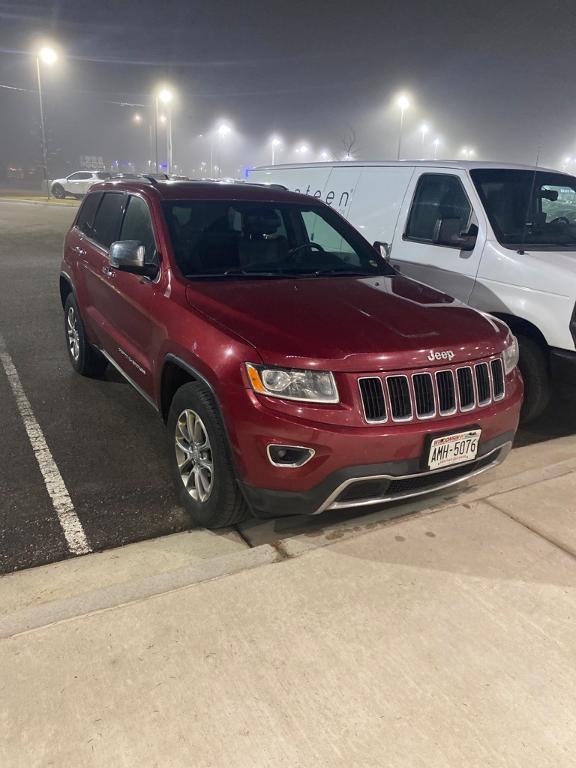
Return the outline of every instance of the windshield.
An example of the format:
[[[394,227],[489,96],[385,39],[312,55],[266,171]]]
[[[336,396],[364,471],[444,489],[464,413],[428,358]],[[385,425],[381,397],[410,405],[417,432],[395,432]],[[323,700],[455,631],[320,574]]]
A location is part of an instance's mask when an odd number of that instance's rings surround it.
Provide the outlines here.
[[[535,250],[576,250],[576,178],[565,174],[543,171],[495,169],[471,170],[471,175],[485,208],[496,236],[501,244],[515,249],[524,248]]]
[[[330,209],[324,206],[277,203],[185,200],[164,202],[164,209],[176,260],[180,269],[185,276],[193,278],[268,278],[349,275],[369,276],[396,273],[357,232]]]

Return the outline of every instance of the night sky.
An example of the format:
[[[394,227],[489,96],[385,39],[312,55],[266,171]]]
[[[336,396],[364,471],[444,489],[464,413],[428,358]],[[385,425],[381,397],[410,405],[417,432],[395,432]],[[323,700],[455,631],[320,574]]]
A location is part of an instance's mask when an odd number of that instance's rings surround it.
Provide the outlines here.
[[[126,107],[111,102],[150,103],[150,93],[159,82],[168,81],[179,94],[174,110],[174,157],[186,173],[207,154],[207,140],[195,138],[208,132],[219,117],[226,116],[236,128],[222,158],[233,174],[233,166],[269,161],[268,138],[276,131],[286,140],[287,150],[278,159],[291,159],[290,148],[303,139],[317,150],[327,146],[335,155],[343,152],[342,139],[352,128],[357,136],[356,157],[395,158],[398,110],[392,105],[395,92],[410,91],[415,104],[406,115],[405,156],[422,156],[418,129],[424,119],[434,127],[429,135],[442,137],[441,157],[455,157],[463,145],[474,146],[481,158],[534,163],[539,146],[541,163],[558,166],[563,155],[576,154],[576,100],[572,91],[576,59],[576,4],[570,0],[525,1],[407,0],[403,2],[251,0],[233,1],[156,0],[0,2],[0,85],[35,89],[33,47],[42,38],[56,42],[65,54],[63,61],[45,74],[47,118],[54,165],[73,168],[81,154],[102,155],[107,158],[143,160],[150,155],[147,125],[135,126],[131,119],[137,109],[147,119],[151,109]],[[0,167],[10,162],[33,163],[39,158],[37,93],[0,89]]]

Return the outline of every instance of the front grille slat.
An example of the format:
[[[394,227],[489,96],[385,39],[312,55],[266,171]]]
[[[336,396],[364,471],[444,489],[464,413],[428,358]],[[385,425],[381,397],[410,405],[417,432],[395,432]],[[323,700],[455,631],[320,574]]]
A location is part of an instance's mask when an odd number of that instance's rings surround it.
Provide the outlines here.
[[[499,357],[491,361],[491,367],[493,391],[494,400],[500,400],[504,395],[504,377],[502,361]]]
[[[478,405],[485,405],[489,403],[491,399],[490,380],[488,365],[487,363],[480,363],[475,366],[476,385],[478,396]]]
[[[387,385],[392,417],[395,421],[408,420],[412,418],[412,406],[409,385],[407,376],[403,375],[393,376],[387,378]]]
[[[436,383],[438,392],[439,410],[441,415],[449,415],[456,412],[456,397],[453,372],[450,370],[436,372]]]
[[[437,415],[445,417],[461,412],[469,412],[505,397],[505,379],[502,358],[494,358],[467,365],[433,371],[426,370],[414,373],[358,377],[358,383],[365,420],[370,423],[384,422],[389,420],[400,421],[431,419]]]
[[[416,414],[420,418],[429,418],[435,415],[436,409],[435,404],[434,391],[431,374],[427,373],[421,374],[413,374],[412,381],[414,390]]]
[[[475,396],[473,379],[472,374],[472,369],[468,367],[458,368],[456,373],[458,384],[458,388],[460,408],[462,411],[471,410],[475,404]]]
[[[370,422],[381,422],[386,421],[387,415],[383,387],[380,378],[376,377],[368,377],[359,379],[359,386],[366,420]]]

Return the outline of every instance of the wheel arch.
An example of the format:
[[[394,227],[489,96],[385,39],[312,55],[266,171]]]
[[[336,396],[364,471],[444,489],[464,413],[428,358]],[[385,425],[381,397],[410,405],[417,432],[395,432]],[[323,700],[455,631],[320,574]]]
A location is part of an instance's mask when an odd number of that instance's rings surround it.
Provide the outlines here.
[[[501,320],[507,324],[515,335],[523,335],[528,337],[538,344],[547,352],[549,348],[548,342],[540,329],[533,323],[523,318],[511,314],[500,312],[491,312],[493,316]]]
[[[164,421],[167,421],[169,411],[172,400],[177,390],[183,385],[190,382],[199,382],[206,386],[213,398],[222,418],[222,408],[218,397],[213,387],[206,377],[190,364],[175,355],[168,353],[164,360],[160,377],[160,398],[159,396],[160,413]]]
[[[68,297],[70,293],[74,293],[74,289],[70,277],[65,272],[61,272],[59,280],[59,289],[62,307],[64,308]]]

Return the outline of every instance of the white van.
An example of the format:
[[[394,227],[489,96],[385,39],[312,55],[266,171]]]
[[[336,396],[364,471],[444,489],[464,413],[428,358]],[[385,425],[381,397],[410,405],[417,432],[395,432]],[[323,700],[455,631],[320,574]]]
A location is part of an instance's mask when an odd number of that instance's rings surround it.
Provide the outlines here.
[[[331,205],[388,255],[393,265],[402,273],[436,287],[482,311],[488,312],[505,320],[519,339],[521,352],[520,363],[526,386],[523,420],[527,422],[540,414],[548,402],[551,376],[570,365],[576,372],[576,177],[546,169],[493,163],[446,161],[357,161],[262,167],[249,171],[249,182],[282,184],[291,190],[306,193]]]

